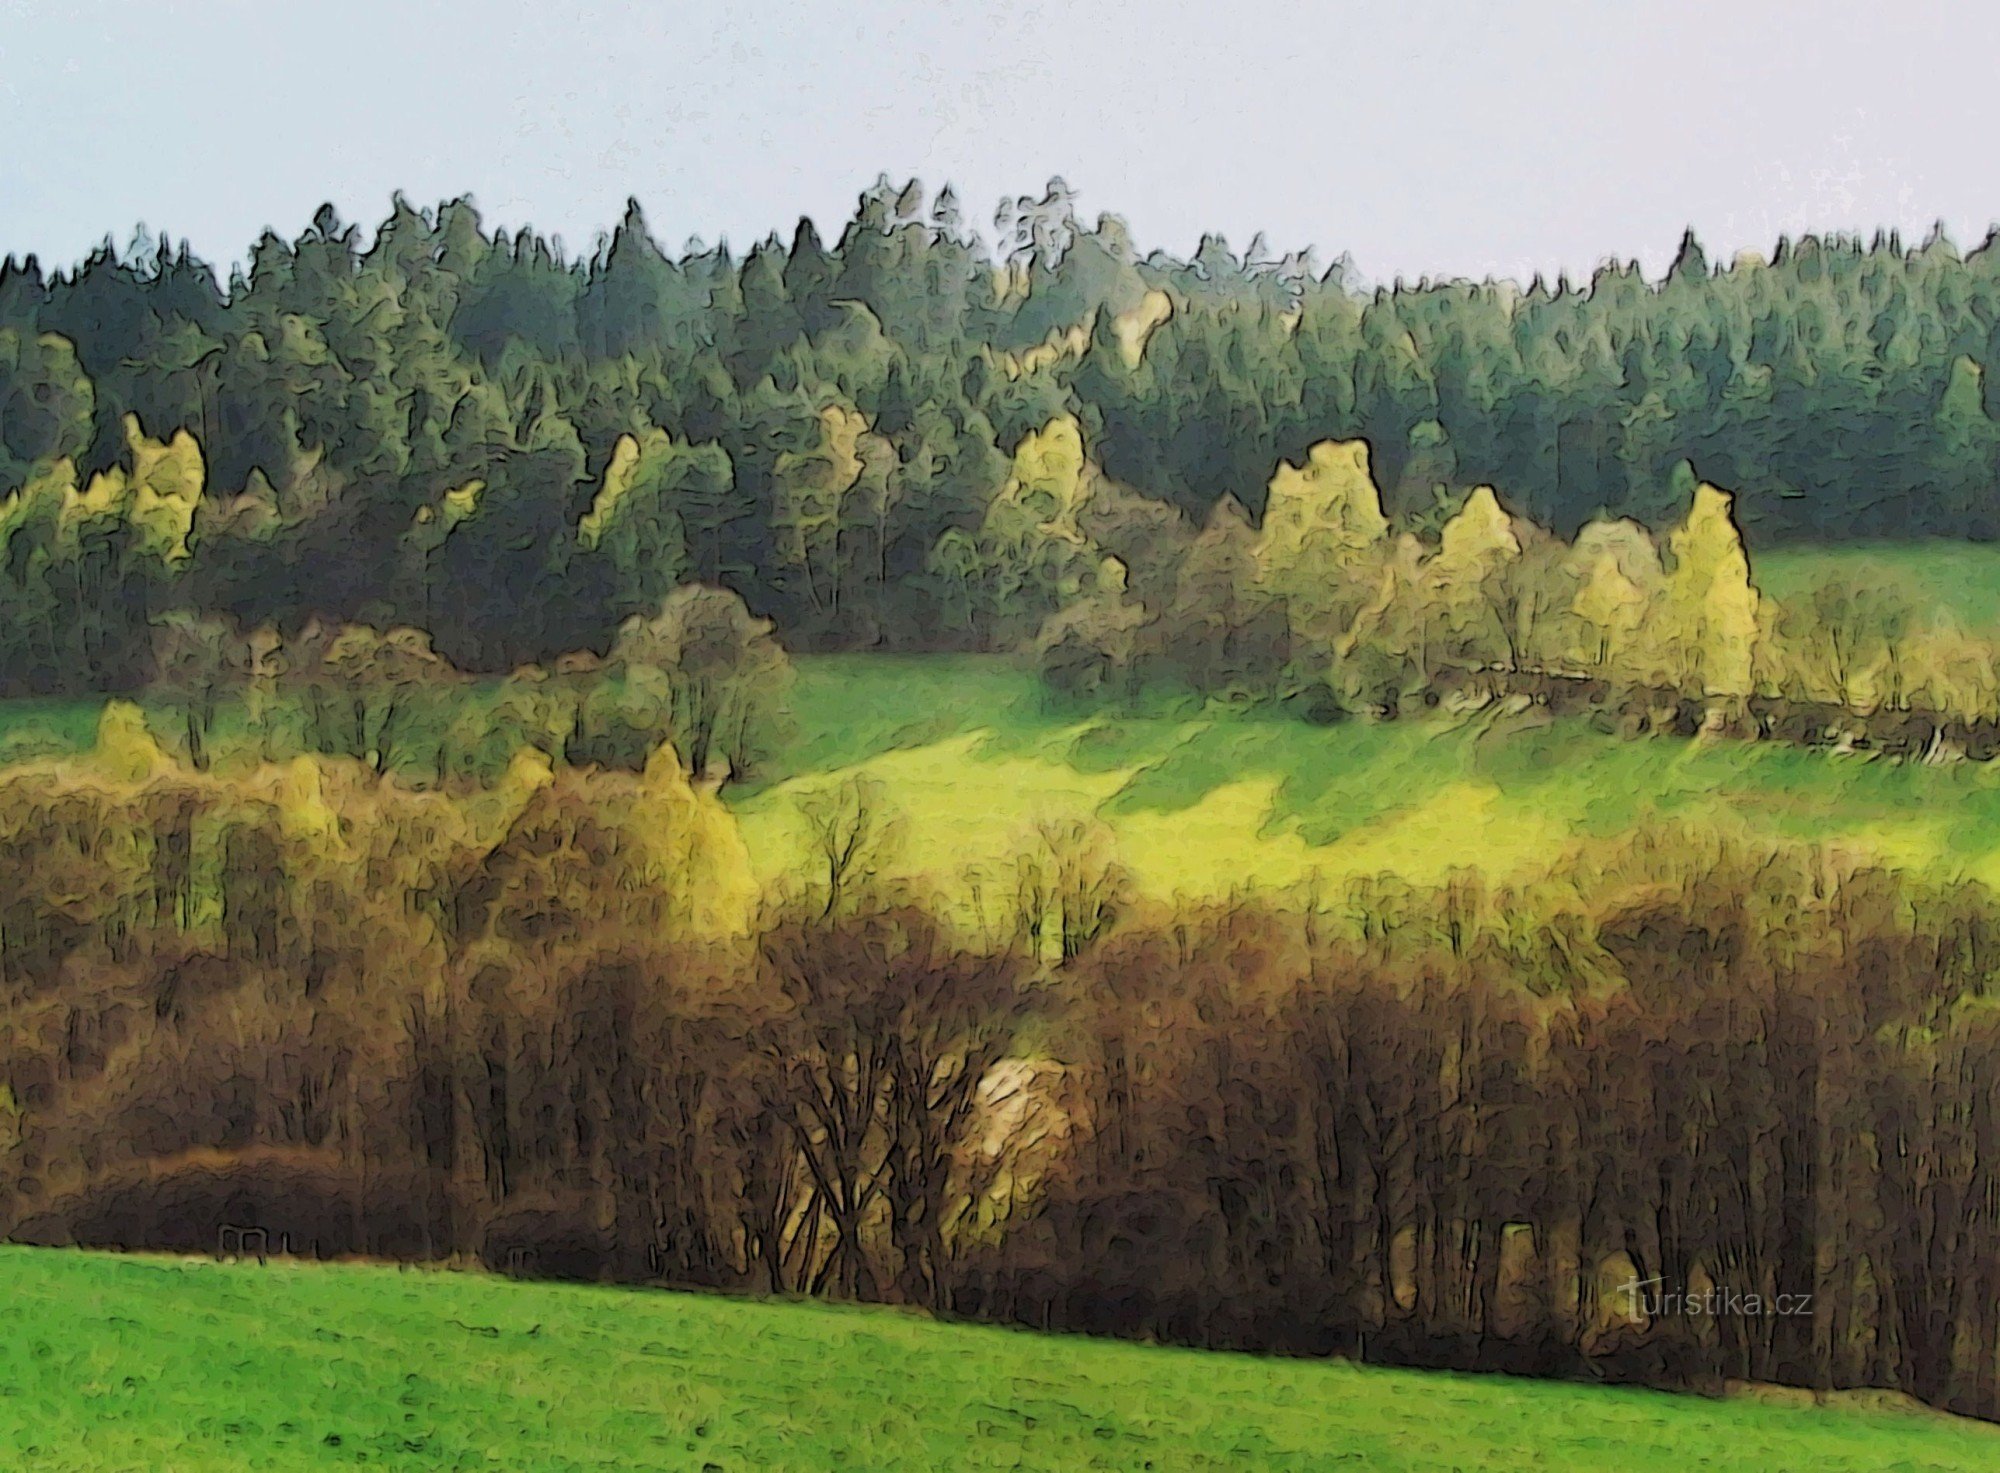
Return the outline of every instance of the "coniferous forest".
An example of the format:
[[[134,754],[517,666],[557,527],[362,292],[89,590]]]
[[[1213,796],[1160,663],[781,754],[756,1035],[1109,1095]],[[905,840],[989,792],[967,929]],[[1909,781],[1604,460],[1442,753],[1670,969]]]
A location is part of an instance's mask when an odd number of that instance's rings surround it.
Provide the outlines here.
[[[1737,493],[1736,516],[1752,547],[1885,536],[1990,539],[2000,530],[2000,254],[1950,243],[1808,237],[1777,242],[1770,258],[1712,265],[1691,235],[1663,282],[1609,263],[1584,282],[1430,282],[1359,292],[1342,267],[1207,238],[1190,260],[1137,256],[1116,218],[1080,222],[1063,184],[1004,205],[983,244],[951,195],[882,183],[830,243],[809,224],[751,245],[662,249],[635,205],[593,252],[572,258],[532,232],[488,235],[470,201],[421,212],[400,200],[370,238],[324,209],[295,241],[266,234],[225,284],[184,245],[140,240],[62,271],[12,259],[0,275],[0,486],[12,495],[0,675],[17,693],[132,686],[150,675],[148,624],[172,611],[296,629],[312,617],[428,631],[438,652],[466,670],[498,670],[609,642],[618,625],[688,579],[730,587],[802,649],[999,648],[1064,598],[1062,559],[1028,553],[1023,568],[982,535],[1023,437],[1070,416],[1110,487],[1092,537],[1122,557],[1234,516],[1257,522],[1274,469],[1324,441],[1366,440],[1385,513],[1396,530],[1435,533],[1471,486],[1495,486],[1511,511],[1567,539],[1589,521],[1623,517],[1662,530],[1685,514],[1692,473]],[[134,495],[141,516],[98,515]]]

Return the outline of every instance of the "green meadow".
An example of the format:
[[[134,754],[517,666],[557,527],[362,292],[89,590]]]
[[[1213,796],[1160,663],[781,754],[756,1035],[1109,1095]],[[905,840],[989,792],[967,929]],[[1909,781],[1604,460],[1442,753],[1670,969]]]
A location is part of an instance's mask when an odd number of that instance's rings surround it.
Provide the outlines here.
[[[1086,816],[1106,823],[1142,890],[1161,898],[1224,895],[1234,888],[1288,887],[1392,871],[1420,883],[1475,864],[1497,878],[1541,868],[1571,844],[1649,823],[1688,820],[1748,838],[1829,841],[1889,863],[2000,883],[2000,773],[1979,764],[1934,767],[1740,741],[1629,740],[1592,727],[1586,719],[1509,716],[1492,712],[1316,727],[1283,715],[1195,709],[1109,714],[1072,708],[1047,697],[1027,671],[984,657],[839,656],[804,660],[792,698],[796,734],[764,781],[734,799],[753,855],[766,876],[780,876],[805,837],[800,805],[814,792],[855,773],[871,778],[902,831],[892,866],[904,875],[970,881],[1003,865],[1039,820]]]
[[[2000,1464],[2000,1430],[1886,1402],[1817,1407],[1210,1353],[934,1323],[890,1311],[519,1282],[475,1274],[366,1265],[243,1265],[0,1248],[0,1443],[18,1469],[227,1473],[254,1469],[561,1470],[610,1469],[1234,1468],[1742,1470],[1747,1473],[1989,1469]]]
[[[963,891],[1004,870],[1043,821],[1081,818],[1103,823],[1141,890],[1154,898],[1210,898],[1252,888],[1287,889],[1389,872],[1421,884],[1474,865],[1498,880],[1543,869],[1574,843],[1679,819],[1749,839],[1827,841],[1883,862],[2000,884],[2000,771],[1975,763],[1935,766],[1729,740],[1623,739],[1582,719],[1480,712],[1313,726],[1288,715],[1185,706],[1103,712],[1052,699],[1025,667],[999,656],[802,656],[790,699],[792,732],[753,780],[726,789],[761,877],[775,881],[790,872],[807,837],[802,809],[816,793],[853,776],[868,778],[896,829],[890,872]],[[80,751],[91,745],[99,702],[15,701],[0,707],[0,757]],[[156,709],[149,719],[166,736],[172,719]],[[418,737],[410,766],[429,766]]]
[[[1917,608],[1943,608],[1968,630],[1989,633],[2000,631],[2000,546],[1959,541],[1935,540],[1882,543],[1859,542],[1826,546],[1786,548],[1759,555],[1753,561],[1753,578],[1761,590],[1781,600],[1797,595],[1828,576],[1895,590]]]
[[[733,798],[761,871],[781,876],[804,836],[799,805],[815,791],[854,774],[872,779],[902,828],[894,866],[906,875],[970,883],[1004,865],[1038,821],[1085,816],[1104,822],[1141,888],[1159,898],[1217,896],[1239,888],[1297,886],[1389,871],[1420,883],[1475,864],[1497,878],[1547,865],[1571,843],[1681,819],[1749,839],[1828,841],[1882,862],[2000,884],[2000,776],[1977,764],[1937,767],[1736,741],[1625,740],[1579,719],[1480,713],[1315,727],[1284,715],[1163,704],[1106,714],[1052,699],[1027,671],[1001,658],[853,655],[800,659],[790,740],[761,778]],[[1968,627],[2000,631],[2000,549],[1959,542],[1778,550],[1757,560],[1756,579],[1775,598],[1799,597],[1829,574],[1892,586],[1920,607],[1944,608]]]

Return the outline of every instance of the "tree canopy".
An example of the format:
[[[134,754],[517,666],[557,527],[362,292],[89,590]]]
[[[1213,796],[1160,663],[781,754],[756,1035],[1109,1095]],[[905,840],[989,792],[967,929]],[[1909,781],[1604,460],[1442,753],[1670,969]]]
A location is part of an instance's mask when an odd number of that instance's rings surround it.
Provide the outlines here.
[[[662,249],[637,204],[581,259],[531,231],[491,232],[468,199],[420,210],[399,197],[370,240],[327,207],[293,240],[266,233],[225,284],[183,244],[99,250],[71,270],[10,260],[0,272],[0,684],[13,691],[122,686],[146,677],[151,624],[173,611],[296,628],[312,618],[426,630],[440,653],[467,668],[504,669],[575,647],[606,651],[619,625],[686,580],[728,587],[803,648],[1019,644],[1114,555],[1143,590],[1155,566],[1094,521],[1198,531],[1226,504],[1242,507],[1268,567],[1300,536],[1437,532],[1473,487],[1495,487],[1511,513],[1568,539],[1588,522],[1627,517],[1658,532],[1681,523],[1697,479],[1733,488],[1733,519],[1753,548],[1797,538],[2000,535],[2000,257],[1990,248],[1831,236],[1781,240],[1772,256],[1713,270],[1692,238],[1662,282],[1612,261],[1583,282],[1422,281],[1360,294],[1345,271],[1206,238],[1191,260],[1137,253],[1116,217],[1082,221],[1064,184],[1010,202],[992,246],[967,233],[954,197],[881,181],[829,246],[810,222],[752,245]],[[1358,455],[1380,502],[1345,496]]]

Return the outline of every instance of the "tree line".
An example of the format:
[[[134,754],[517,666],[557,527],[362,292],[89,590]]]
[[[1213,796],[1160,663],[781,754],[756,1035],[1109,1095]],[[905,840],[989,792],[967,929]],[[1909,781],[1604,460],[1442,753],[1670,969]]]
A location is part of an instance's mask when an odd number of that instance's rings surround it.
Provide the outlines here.
[[[635,772],[571,768],[523,750],[490,785],[419,792],[353,758],[313,755],[201,772],[160,747],[130,706],[112,703],[90,754],[0,770],[0,1063],[0,1214],[15,1240],[209,1252],[246,1227],[293,1253],[479,1261],[516,1273],[890,1300],[966,1317],[1200,1344],[1716,1388],[1727,1378],[1904,1390],[1936,1406],[2000,1417],[2000,1049],[1991,998],[2000,909],[1981,886],[1940,886],[1809,849],[1763,850],[1684,828],[1600,841],[1504,888],[1467,869],[1434,887],[1377,877],[1328,893],[1167,906],[1134,895],[1107,835],[1076,824],[1024,836],[1017,872],[972,910],[883,882],[899,821],[864,784],[831,789],[811,814],[805,857],[787,885],[760,892],[729,815],[666,747]]]
[[[668,743],[696,780],[713,788],[755,769],[789,729],[785,700],[794,668],[768,621],[755,619],[734,593],[687,584],[668,595],[650,616],[635,615],[621,625],[605,655],[576,651],[546,667],[524,666],[500,681],[477,682],[437,653],[422,630],[311,622],[288,634],[268,625],[246,632],[224,617],[172,615],[155,625],[148,697],[161,713],[170,747],[200,772],[219,760],[238,766],[313,754],[348,758],[422,788],[491,784],[523,748],[572,766],[636,771]],[[3,757],[49,756],[61,749],[29,734]]]
[[[1084,223],[1057,180],[1042,195],[1005,202],[988,241],[969,228],[953,192],[878,184],[830,245],[806,221],[787,239],[663,250],[637,206],[585,256],[529,232],[488,232],[469,200],[420,211],[401,199],[369,240],[326,208],[295,240],[266,233],[225,285],[185,245],[144,238],[61,271],[11,259],[0,270],[0,676],[11,691],[126,688],[146,678],[149,625],[172,611],[296,629],[310,619],[420,629],[455,665],[489,671],[607,644],[618,625],[685,581],[729,587],[806,649],[993,643],[1016,616],[973,606],[966,585],[989,573],[981,533],[1023,515],[1004,490],[1030,438],[1071,416],[1139,534],[1165,516],[1201,529],[1226,504],[1260,525],[1272,472],[1323,442],[1367,441],[1392,526],[1434,533],[1472,486],[1499,486],[1517,513],[1567,539],[1589,520],[1628,518],[1660,531],[1685,514],[1681,463],[1738,492],[1738,519],[1754,544],[1861,536],[1995,536],[2000,282],[1991,248],[1808,236],[1716,270],[1691,236],[1661,282],[1614,262],[1578,282],[1418,282],[1363,293],[1346,267],[1207,238],[1188,260],[1137,252],[1115,216]]]
[[[1171,514],[1141,513],[1088,453],[1074,418],[1028,435],[986,522],[965,544],[966,604],[982,604],[997,627],[1019,630],[1042,617],[1028,644],[1048,686],[1067,694],[1126,701],[1166,690],[1294,704],[1311,720],[1513,698],[1587,711],[1626,730],[1711,731],[1832,746],[1871,747],[1938,760],[2000,751],[2000,645],[1941,606],[1924,607],[1894,587],[1831,572],[1782,603],[1758,588],[1732,494],[1678,472],[1684,514],[1657,532],[1627,518],[1590,520],[1567,539],[1507,508],[1491,486],[1475,487],[1429,536],[1393,528],[1364,442],[1321,442],[1270,478],[1257,525],[1232,498],[1220,504],[1199,531]]]
[[[1030,653],[1049,689],[1064,697],[1114,701],[1179,696],[1289,706],[1313,722],[1512,698],[1583,711],[1624,731],[1719,732],[1944,760],[2000,753],[2000,646],[1940,605],[1921,607],[1902,590],[1831,573],[1781,604],[1757,587],[1734,495],[1677,470],[1682,517],[1657,531],[1629,519],[1592,519],[1567,539],[1512,510],[1490,486],[1473,487],[1430,531],[1396,530],[1364,441],[1320,441],[1269,478],[1256,522],[1232,496],[1201,525],[1109,478],[1073,414],[1024,433],[977,525],[944,533],[924,562],[942,601],[929,644]],[[494,773],[520,743],[572,762],[634,766],[670,737],[697,775],[722,779],[747,769],[782,729],[792,641],[727,587],[684,581],[635,552],[626,568],[650,598],[598,643],[513,668],[497,688],[448,656],[425,627],[322,619],[245,625],[230,613],[122,603],[102,581],[73,580],[63,618],[10,631],[38,662],[14,693],[65,688],[63,669],[117,670],[181,712],[180,749],[203,766],[213,724],[230,707],[255,726],[265,757],[285,746],[411,767],[418,728],[436,779]],[[200,451],[189,435],[154,442],[127,422],[129,459],[81,490],[43,478],[5,507],[21,548],[47,536],[41,572],[104,566],[86,549],[107,524],[171,583],[202,500]],[[651,450],[623,436],[578,526],[589,547],[610,550],[645,482]],[[871,455],[861,417],[827,410],[819,428],[851,471]],[[476,516],[477,485],[434,507],[443,523]]]

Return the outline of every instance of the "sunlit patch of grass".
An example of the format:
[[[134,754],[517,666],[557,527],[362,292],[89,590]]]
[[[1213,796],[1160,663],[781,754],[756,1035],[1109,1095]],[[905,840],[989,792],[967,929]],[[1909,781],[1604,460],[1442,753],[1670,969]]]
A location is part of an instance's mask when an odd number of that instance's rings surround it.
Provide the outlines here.
[[[873,778],[901,826],[895,873],[949,889],[1006,871],[1041,821],[1092,818],[1108,826],[1143,892],[1164,899],[1392,870],[1413,878],[1475,865],[1496,876],[1554,858],[1577,839],[1611,837],[1657,819],[1693,819],[1752,840],[1833,841],[1897,865],[2000,882],[2000,765],[1963,763],[1936,767],[1737,740],[1627,739],[1577,719],[1426,715],[1318,727],[1272,712],[1231,713],[1165,698],[1100,710],[1050,697],[1021,663],[997,657],[849,655],[801,658],[789,701],[789,735],[748,780],[725,789],[763,880],[795,877],[801,862],[800,802],[849,774]],[[0,702],[0,761],[11,743],[27,756],[89,747],[101,701]],[[247,743],[240,710],[224,708],[217,747]],[[429,725],[414,734],[405,760],[421,776],[431,761]],[[451,701],[491,700],[491,684],[461,687]],[[172,712],[156,707],[149,716],[156,733],[172,736]]]
[[[734,799],[762,874],[778,878],[797,864],[798,802],[828,783],[858,772],[879,781],[885,804],[901,814],[905,837],[896,872],[951,887],[971,869],[994,874],[1015,855],[1039,820],[1093,817],[1108,826],[1142,891],[1162,900],[1392,871],[1416,880],[1475,865],[1497,878],[1553,860],[1578,838],[1611,836],[1658,819],[1690,818],[1748,839],[1834,841],[1890,864],[2000,880],[2000,770],[1975,764],[1935,767],[1736,740],[1627,739],[1575,718],[1535,722],[1482,713],[1317,727],[1276,715],[1118,709],[1091,712],[1043,696],[1031,673],[1007,661],[977,657],[898,659],[853,656],[803,661],[795,741],[774,766],[784,777]]]

